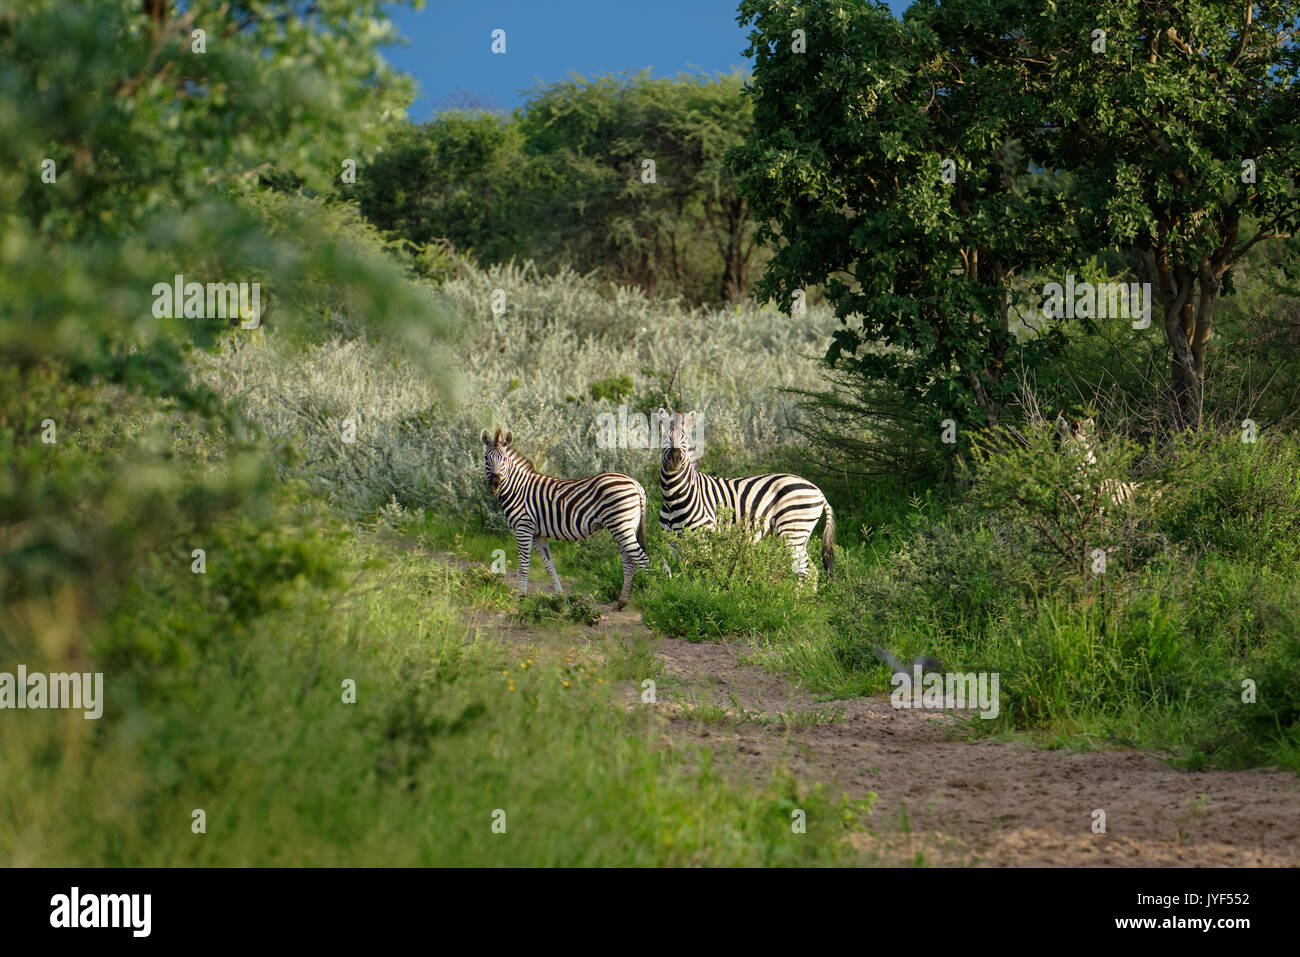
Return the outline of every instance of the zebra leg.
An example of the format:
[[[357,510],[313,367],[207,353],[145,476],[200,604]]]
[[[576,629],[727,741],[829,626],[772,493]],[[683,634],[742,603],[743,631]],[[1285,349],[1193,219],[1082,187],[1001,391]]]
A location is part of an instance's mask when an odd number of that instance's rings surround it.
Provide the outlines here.
[[[802,580],[808,577],[810,561],[806,549],[806,545],[801,544],[793,547],[793,569],[796,575]]]
[[[807,537],[801,538],[795,535],[784,537],[792,555],[792,569],[801,582],[808,578],[810,562],[807,550]]]
[[[675,543],[669,540],[668,547],[676,560],[680,561],[680,552]],[[665,559],[663,565],[664,572],[667,578],[671,580],[673,578],[670,566]]]
[[[647,551],[638,542],[632,556],[637,567],[647,571],[650,565],[650,560]]]
[[[527,590],[530,557],[533,537],[531,530],[519,529],[516,533],[519,557],[519,591],[521,595],[527,595]]]
[[[563,592],[562,584],[555,567],[547,539],[538,539],[538,548],[543,557],[545,565],[551,576],[557,593]]]
[[[636,566],[648,567],[648,557],[636,541],[634,534],[629,536],[616,536],[616,540],[620,550],[624,573],[624,581],[616,607],[621,610],[626,606],[630,596],[630,591]]]

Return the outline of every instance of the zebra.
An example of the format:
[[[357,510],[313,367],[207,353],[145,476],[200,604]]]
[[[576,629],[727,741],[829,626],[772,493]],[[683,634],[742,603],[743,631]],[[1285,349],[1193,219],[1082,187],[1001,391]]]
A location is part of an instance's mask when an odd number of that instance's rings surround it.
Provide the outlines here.
[[[769,474],[739,478],[719,478],[698,472],[694,459],[695,446],[692,440],[696,414],[670,413],[661,408],[656,412],[663,439],[659,478],[663,501],[659,519],[663,531],[717,527],[719,508],[730,508],[734,520],[745,523],[754,533],[754,542],[771,533],[783,539],[793,554],[793,569],[802,580],[809,572],[807,545],[813,530],[824,512],[826,520],[822,538],[822,560],[829,581],[834,575],[835,513],[821,490],[808,480],[792,474]]]
[[[536,542],[558,593],[563,591],[552,557],[548,539],[571,541],[585,540],[603,528],[610,530],[620,550],[625,578],[616,608],[621,609],[628,603],[635,567],[648,568],[649,561],[645,549],[646,493],[642,485],[631,477],[617,473],[605,473],[581,479],[562,479],[539,474],[532,463],[512,446],[513,433],[498,430],[492,438],[484,428],[480,435],[485,447],[485,464],[488,488],[501,505],[516,539],[519,554],[520,594],[526,594],[532,545]]]
[[[1094,420],[1090,418],[1081,423],[1073,419],[1067,421],[1062,411],[1057,413],[1056,426],[1063,449],[1078,456],[1080,460],[1078,469],[1081,476],[1089,469],[1097,467],[1098,461],[1093,448],[1091,436],[1095,428]],[[1105,479],[1100,482],[1100,492],[1112,505],[1119,506],[1137,499],[1142,483]],[[1160,498],[1161,492],[1158,488],[1150,491],[1151,498]]]

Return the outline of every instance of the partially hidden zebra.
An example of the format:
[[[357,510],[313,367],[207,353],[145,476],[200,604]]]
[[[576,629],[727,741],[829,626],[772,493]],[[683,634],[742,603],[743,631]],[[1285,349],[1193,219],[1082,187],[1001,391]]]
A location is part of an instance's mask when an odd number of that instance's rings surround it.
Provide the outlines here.
[[[491,438],[485,428],[480,435],[485,447],[485,464],[488,487],[503,508],[517,543],[519,558],[519,591],[526,595],[532,545],[536,543],[558,592],[563,590],[551,554],[548,540],[574,541],[587,539],[603,528],[610,530],[620,550],[624,572],[624,581],[617,606],[621,610],[628,601],[635,567],[647,568],[649,563],[645,548],[646,491],[634,478],[618,473],[604,473],[580,479],[561,479],[538,473],[532,463],[512,446],[513,433],[497,431]]]
[[[829,580],[834,575],[835,513],[819,488],[808,480],[792,474],[768,474],[738,478],[722,478],[703,474],[696,469],[694,439],[695,413],[669,412],[661,408],[657,414],[663,439],[659,478],[663,499],[659,523],[664,531],[717,527],[719,509],[730,508],[733,518],[751,529],[754,542],[769,534],[781,537],[792,553],[794,570],[802,580],[809,572],[808,540],[823,513],[826,519],[822,537],[822,561]]]
[[[1081,423],[1074,419],[1067,420],[1062,412],[1058,412],[1056,426],[1063,450],[1079,456],[1078,470],[1081,475],[1097,467],[1098,461],[1094,451],[1091,437],[1095,428],[1095,422],[1090,418]],[[1119,506],[1134,500],[1143,490],[1140,482],[1126,482],[1110,479],[1103,479],[1100,484],[1100,494],[1111,504]],[[1162,495],[1160,489],[1152,488],[1147,493],[1153,498],[1158,498]]]

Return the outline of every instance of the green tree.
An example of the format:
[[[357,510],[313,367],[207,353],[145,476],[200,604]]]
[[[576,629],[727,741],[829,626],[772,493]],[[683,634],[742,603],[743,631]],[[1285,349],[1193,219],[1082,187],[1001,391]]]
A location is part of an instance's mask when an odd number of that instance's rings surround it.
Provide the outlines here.
[[[755,224],[748,203],[736,193],[733,174],[724,161],[726,150],[742,141],[751,126],[751,111],[741,92],[745,78],[739,72],[708,77],[683,74],[673,78],[654,78],[646,72],[588,79],[578,77],[537,88],[518,115],[531,153],[543,158],[553,173],[545,218],[552,228],[545,244],[553,263],[565,258],[581,271],[595,270],[608,278],[634,281],[647,290],[680,293],[695,301],[737,301],[748,292],[756,259]],[[647,182],[646,160],[654,162],[654,182]]]
[[[397,123],[389,132],[381,153],[359,173],[355,188],[344,188],[344,195],[356,196],[366,217],[380,229],[393,232],[419,246],[444,238],[459,252],[472,255],[484,262],[502,262],[530,252],[545,169],[525,154],[523,137],[518,124],[509,118],[481,111],[457,110],[443,113],[426,124]]]
[[[1130,248],[1147,258],[1162,299],[1164,330],[1170,350],[1170,396],[1175,425],[1200,427],[1215,309],[1243,255],[1263,240],[1290,236],[1300,222],[1300,121],[1296,82],[1300,64],[1300,3],[1245,4],[1220,0],[1177,2],[1124,0],[1099,7],[1083,0],[1053,0],[1049,16],[1041,16],[1038,4],[983,2],[968,5],[973,28],[1014,38],[990,49],[1001,64],[1025,63],[1025,81],[1048,133],[1032,140],[1032,155],[1040,164],[1074,173],[1079,213],[1077,255],[1085,258],[1106,247]],[[933,19],[952,17],[950,4],[926,4]]]
[[[748,53],[756,58],[753,87],[754,133],[731,157],[741,191],[763,223],[759,238],[777,247],[757,292],[790,308],[799,294],[820,286],[844,323],[831,342],[826,358],[866,395],[879,396],[883,383],[895,399],[873,404],[885,416],[901,410],[926,422],[936,443],[942,418],[980,425],[996,424],[1017,383],[1012,371],[1042,363],[1062,342],[1062,328],[1017,331],[1014,319],[1027,298],[1026,274],[1050,264],[1073,219],[1059,177],[1027,170],[1024,156],[1025,112],[1019,90],[999,62],[986,63],[962,31],[917,17],[897,21],[881,4],[785,3],[780,0],[744,0],[739,20],[753,26]]]
[[[485,264],[527,258],[549,272],[567,267],[605,279],[699,302],[739,301],[749,290],[760,257],[750,205],[739,196],[723,155],[747,134],[751,119],[740,73],[655,79],[644,72],[591,79],[579,77],[535,88],[525,106],[507,117],[478,110],[450,110],[424,125],[394,124],[380,153],[344,194],[357,197],[367,218],[379,228],[420,246],[441,239]],[[646,159],[654,162],[654,182],[643,181]]]
[[[130,4],[108,0],[25,0],[0,11],[0,194],[14,198],[0,214],[0,606],[69,588],[84,597],[84,608],[106,612],[122,581],[158,555],[162,543],[249,504],[273,487],[274,468],[238,418],[192,377],[188,354],[228,336],[231,318],[163,313],[153,290],[182,273],[188,282],[260,282],[285,332],[321,321],[341,307],[422,345],[426,355],[447,324],[446,315],[385,256],[382,242],[347,210],[317,197],[330,191],[350,160],[360,161],[374,148],[383,113],[403,110],[411,87],[386,66],[378,51],[393,35],[375,2]],[[221,454],[209,473],[193,475],[172,454],[180,440],[166,431],[191,415],[202,416]],[[107,448],[85,446],[81,428],[110,419],[132,391],[144,422]],[[267,177],[303,183],[302,194],[266,189]]]
[[[1170,356],[1170,401],[1175,426],[1200,426],[1215,306],[1245,254],[1261,241],[1289,236],[1300,218],[1300,150],[1295,105],[1297,3],[1256,7],[1209,0],[1188,5],[1134,0],[1098,8],[1081,0],[1054,0],[1047,8],[1018,0],[921,0],[897,22],[882,5],[745,0],[739,19],[753,25],[755,134],[734,157],[744,194],[766,225],[760,237],[779,246],[758,291],[788,304],[796,290],[822,284],[845,324],[828,351],[828,360],[864,382],[888,383],[897,402],[990,425],[1016,389],[1009,370],[1039,366],[1063,341],[1065,328],[1057,322],[1028,335],[1011,320],[1021,305],[1034,302],[1034,277],[1093,272],[1101,261],[1145,261],[1160,293]]]

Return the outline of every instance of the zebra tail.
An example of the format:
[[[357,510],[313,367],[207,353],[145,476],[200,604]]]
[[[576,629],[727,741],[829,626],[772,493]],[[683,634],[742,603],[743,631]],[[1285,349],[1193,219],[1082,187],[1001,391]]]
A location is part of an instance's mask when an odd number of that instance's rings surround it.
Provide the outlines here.
[[[823,565],[826,572],[828,581],[833,580],[834,574],[834,561],[835,527],[834,514],[829,502],[825,502],[825,515],[826,521],[822,538],[822,551]]]

